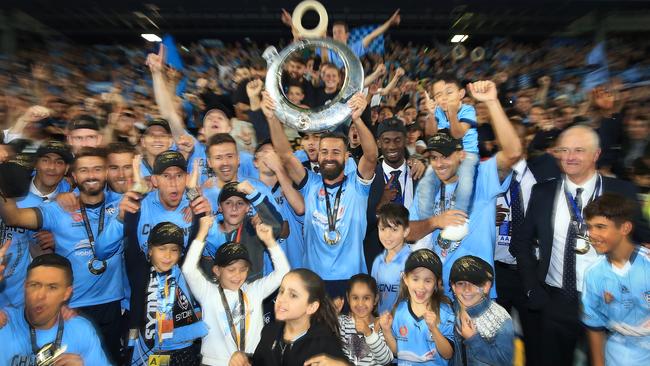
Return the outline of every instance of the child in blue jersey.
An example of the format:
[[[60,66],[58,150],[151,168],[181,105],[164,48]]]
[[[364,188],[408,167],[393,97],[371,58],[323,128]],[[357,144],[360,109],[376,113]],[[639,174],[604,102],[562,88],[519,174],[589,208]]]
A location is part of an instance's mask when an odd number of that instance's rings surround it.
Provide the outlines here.
[[[61,312],[64,305],[70,298],[72,293],[73,273],[70,261],[64,257],[57,254],[44,254],[34,259],[28,266],[24,290],[25,294],[25,305],[18,308],[6,308],[6,324],[0,324],[0,365],[36,365],[37,354],[41,360],[47,354],[52,355],[57,365],[111,365],[102,349],[102,344],[91,322],[79,315],[66,320]]]
[[[184,234],[181,228],[171,222],[161,222],[152,228],[148,240],[147,256],[137,246],[131,245],[127,248],[132,276],[148,277],[148,281],[143,282],[144,288],[132,288],[130,322],[131,330],[130,335],[133,347],[131,365],[142,365],[161,364],[185,366],[200,365],[200,350],[197,341],[207,334],[207,327],[201,319],[201,311],[194,301],[188,285],[178,264],[184,245]]]
[[[385,340],[383,333],[379,324],[379,320],[376,316],[376,308],[378,300],[377,284],[374,278],[366,274],[358,274],[350,278],[346,292],[347,300],[351,313],[339,315],[339,322],[343,351],[351,363],[357,366],[383,366],[393,360],[393,355]]]
[[[398,298],[392,314],[388,313],[381,314],[380,323],[387,343],[391,349],[397,356],[397,364],[405,366],[414,364],[432,366],[448,365],[454,353],[453,345],[455,316],[450,301],[444,294],[442,282],[442,264],[440,258],[432,251],[428,249],[420,249],[411,253],[406,261]]]
[[[403,205],[396,203],[389,203],[384,205],[377,211],[379,240],[385,248],[384,252],[378,255],[373,262],[371,273],[373,278],[377,281],[379,292],[379,297],[378,308],[379,314],[392,310],[395,304],[399,290],[402,273],[407,258],[411,252],[410,246],[405,242],[409,232],[409,212]]]
[[[452,208],[468,213],[472,202],[472,196],[477,165],[479,164],[478,138],[476,118],[476,112],[473,106],[461,103],[466,93],[458,80],[452,76],[443,76],[433,84],[433,95],[437,106],[435,110],[435,118],[437,125],[434,132],[447,132],[452,138],[462,140],[464,158],[458,170],[459,182],[455,194],[455,202]],[[418,197],[420,217],[429,217],[433,215],[434,209],[434,197],[428,193],[437,192],[441,184],[440,180],[433,171],[429,171],[419,183]],[[443,239],[454,240],[460,240],[468,233],[468,224],[458,226],[450,226],[444,229],[441,234]]]
[[[450,282],[455,297],[456,323],[454,365],[461,366],[504,365],[511,365],[512,361],[514,345],[514,333],[512,321],[508,312],[489,297],[490,289],[494,281],[494,272],[490,264],[477,256],[467,255],[458,259],[453,263],[450,274]]]
[[[635,203],[619,194],[605,193],[585,207],[584,214],[587,224],[591,244],[599,254],[605,254],[586,271],[582,292],[583,322],[587,328],[592,365],[650,365],[650,251],[644,247],[633,243],[630,238],[635,217]]]

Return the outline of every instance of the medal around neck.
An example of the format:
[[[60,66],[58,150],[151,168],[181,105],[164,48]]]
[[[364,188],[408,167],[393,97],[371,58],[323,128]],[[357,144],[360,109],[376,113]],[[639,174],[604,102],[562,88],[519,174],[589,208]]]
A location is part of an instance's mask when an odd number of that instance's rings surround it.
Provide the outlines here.
[[[35,364],[38,366],[49,366],[54,364],[57,358],[63,354],[67,350],[67,346],[63,345],[58,349],[54,349],[53,343],[49,343],[44,346],[36,353],[35,358]]]
[[[340,240],[341,236],[339,231],[335,229],[336,230],[330,231],[325,231],[323,237],[325,242],[329,245],[337,245]]]
[[[583,255],[587,253],[590,250],[591,244],[589,237],[586,235],[581,235],[576,238],[575,252],[578,254]]]
[[[107,268],[107,264],[105,260],[100,260],[96,258],[92,258],[88,263],[88,268],[90,273],[94,275],[100,275],[105,272],[106,268]]]

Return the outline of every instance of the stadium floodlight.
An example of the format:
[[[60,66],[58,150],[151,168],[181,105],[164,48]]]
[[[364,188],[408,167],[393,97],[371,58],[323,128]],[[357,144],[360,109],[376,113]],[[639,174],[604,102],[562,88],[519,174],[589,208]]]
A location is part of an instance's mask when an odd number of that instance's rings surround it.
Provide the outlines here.
[[[454,35],[451,39],[451,43],[460,43],[465,41],[468,37],[468,35],[458,34],[456,35]]]
[[[148,33],[144,33],[140,35],[146,40],[150,42],[161,42],[162,40],[160,37],[155,34]]]

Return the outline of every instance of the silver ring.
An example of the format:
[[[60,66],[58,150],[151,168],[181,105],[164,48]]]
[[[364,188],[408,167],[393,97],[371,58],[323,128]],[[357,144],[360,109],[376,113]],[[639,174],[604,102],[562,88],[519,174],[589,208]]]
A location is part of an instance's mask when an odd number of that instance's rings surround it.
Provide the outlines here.
[[[275,115],[286,125],[301,132],[318,132],[328,130],[332,130],[344,122],[349,122],[353,111],[347,104],[348,100],[355,94],[363,90],[364,73],[360,60],[347,45],[331,39],[316,38],[318,39],[303,39],[293,43],[279,53],[275,47],[271,46],[264,51],[263,56],[267,62],[268,68],[265,84],[265,89],[276,103]],[[345,73],[343,85],[339,93],[329,104],[312,109],[302,108],[291,103],[283,93],[281,83],[284,64],[291,54],[307,49],[324,48],[332,50],[343,60]]]

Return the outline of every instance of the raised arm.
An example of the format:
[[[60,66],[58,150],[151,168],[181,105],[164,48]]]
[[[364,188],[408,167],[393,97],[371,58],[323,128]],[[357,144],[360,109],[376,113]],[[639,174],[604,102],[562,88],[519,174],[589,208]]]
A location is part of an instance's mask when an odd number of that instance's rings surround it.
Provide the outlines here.
[[[286,169],[288,175],[295,184],[301,184],[307,173],[298,158],[294,156],[290,143],[279,120],[275,115],[275,103],[267,91],[263,92],[262,109],[269,125],[269,127],[272,143],[279,157]]]
[[[386,32],[391,26],[395,25],[399,25],[401,18],[399,13],[401,9],[397,9],[393,14],[387,21],[370,33],[363,38],[363,48],[367,48],[372,41],[379,36]]]
[[[364,95],[362,93],[358,93],[352,97],[348,103],[352,110],[352,121],[358,132],[363,154],[361,157],[357,168],[359,173],[362,178],[368,180],[374,177],[378,156],[378,150],[376,142],[372,133],[361,118],[361,116],[367,106],[367,102]]]
[[[384,64],[383,63],[379,63],[375,68],[375,70],[364,78],[364,87],[368,87],[369,86],[379,78],[385,74],[386,72],[386,68]]]
[[[522,155],[522,146],[519,138],[514,128],[505,113],[497,97],[497,89],[495,85],[492,81],[479,81],[468,85],[469,90],[474,98],[484,103],[488,108],[490,114],[492,126],[499,144],[503,148],[496,155],[498,171],[501,180],[505,179],[510,172],[512,166],[519,161]]]
[[[183,274],[194,296],[201,302],[209,296],[210,283],[202,273],[200,268],[199,263],[205,244],[205,240],[212,225],[214,220],[213,216],[204,216],[199,219],[199,229],[195,238],[192,242],[186,255],[186,257],[182,267]]]
[[[41,226],[41,217],[38,211],[38,208],[18,208],[15,199],[11,198],[5,198],[0,196],[0,215],[6,226],[20,227],[32,230],[38,230]]]
[[[380,90],[380,95],[384,96],[390,94],[390,93],[396,86],[400,78],[405,74],[405,70],[401,68],[398,68],[392,78],[388,85]]]
[[[291,180],[287,174],[277,154],[273,151],[262,151],[260,158],[262,164],[264,164],[275,173],[284,195],[295,213],[300,216],[304,214],[305,210],[304,198],[294,186]]]
[[[158,55],[152,53],[147,56],[146,63],[152,73],[154,96],[163,118],[168,119],[174,140],[176,140],[187,133],[184,128],[184,124],[174,105],[174,101],[165,77],[163,72],[165,53],[165,48],[161,43]]]

